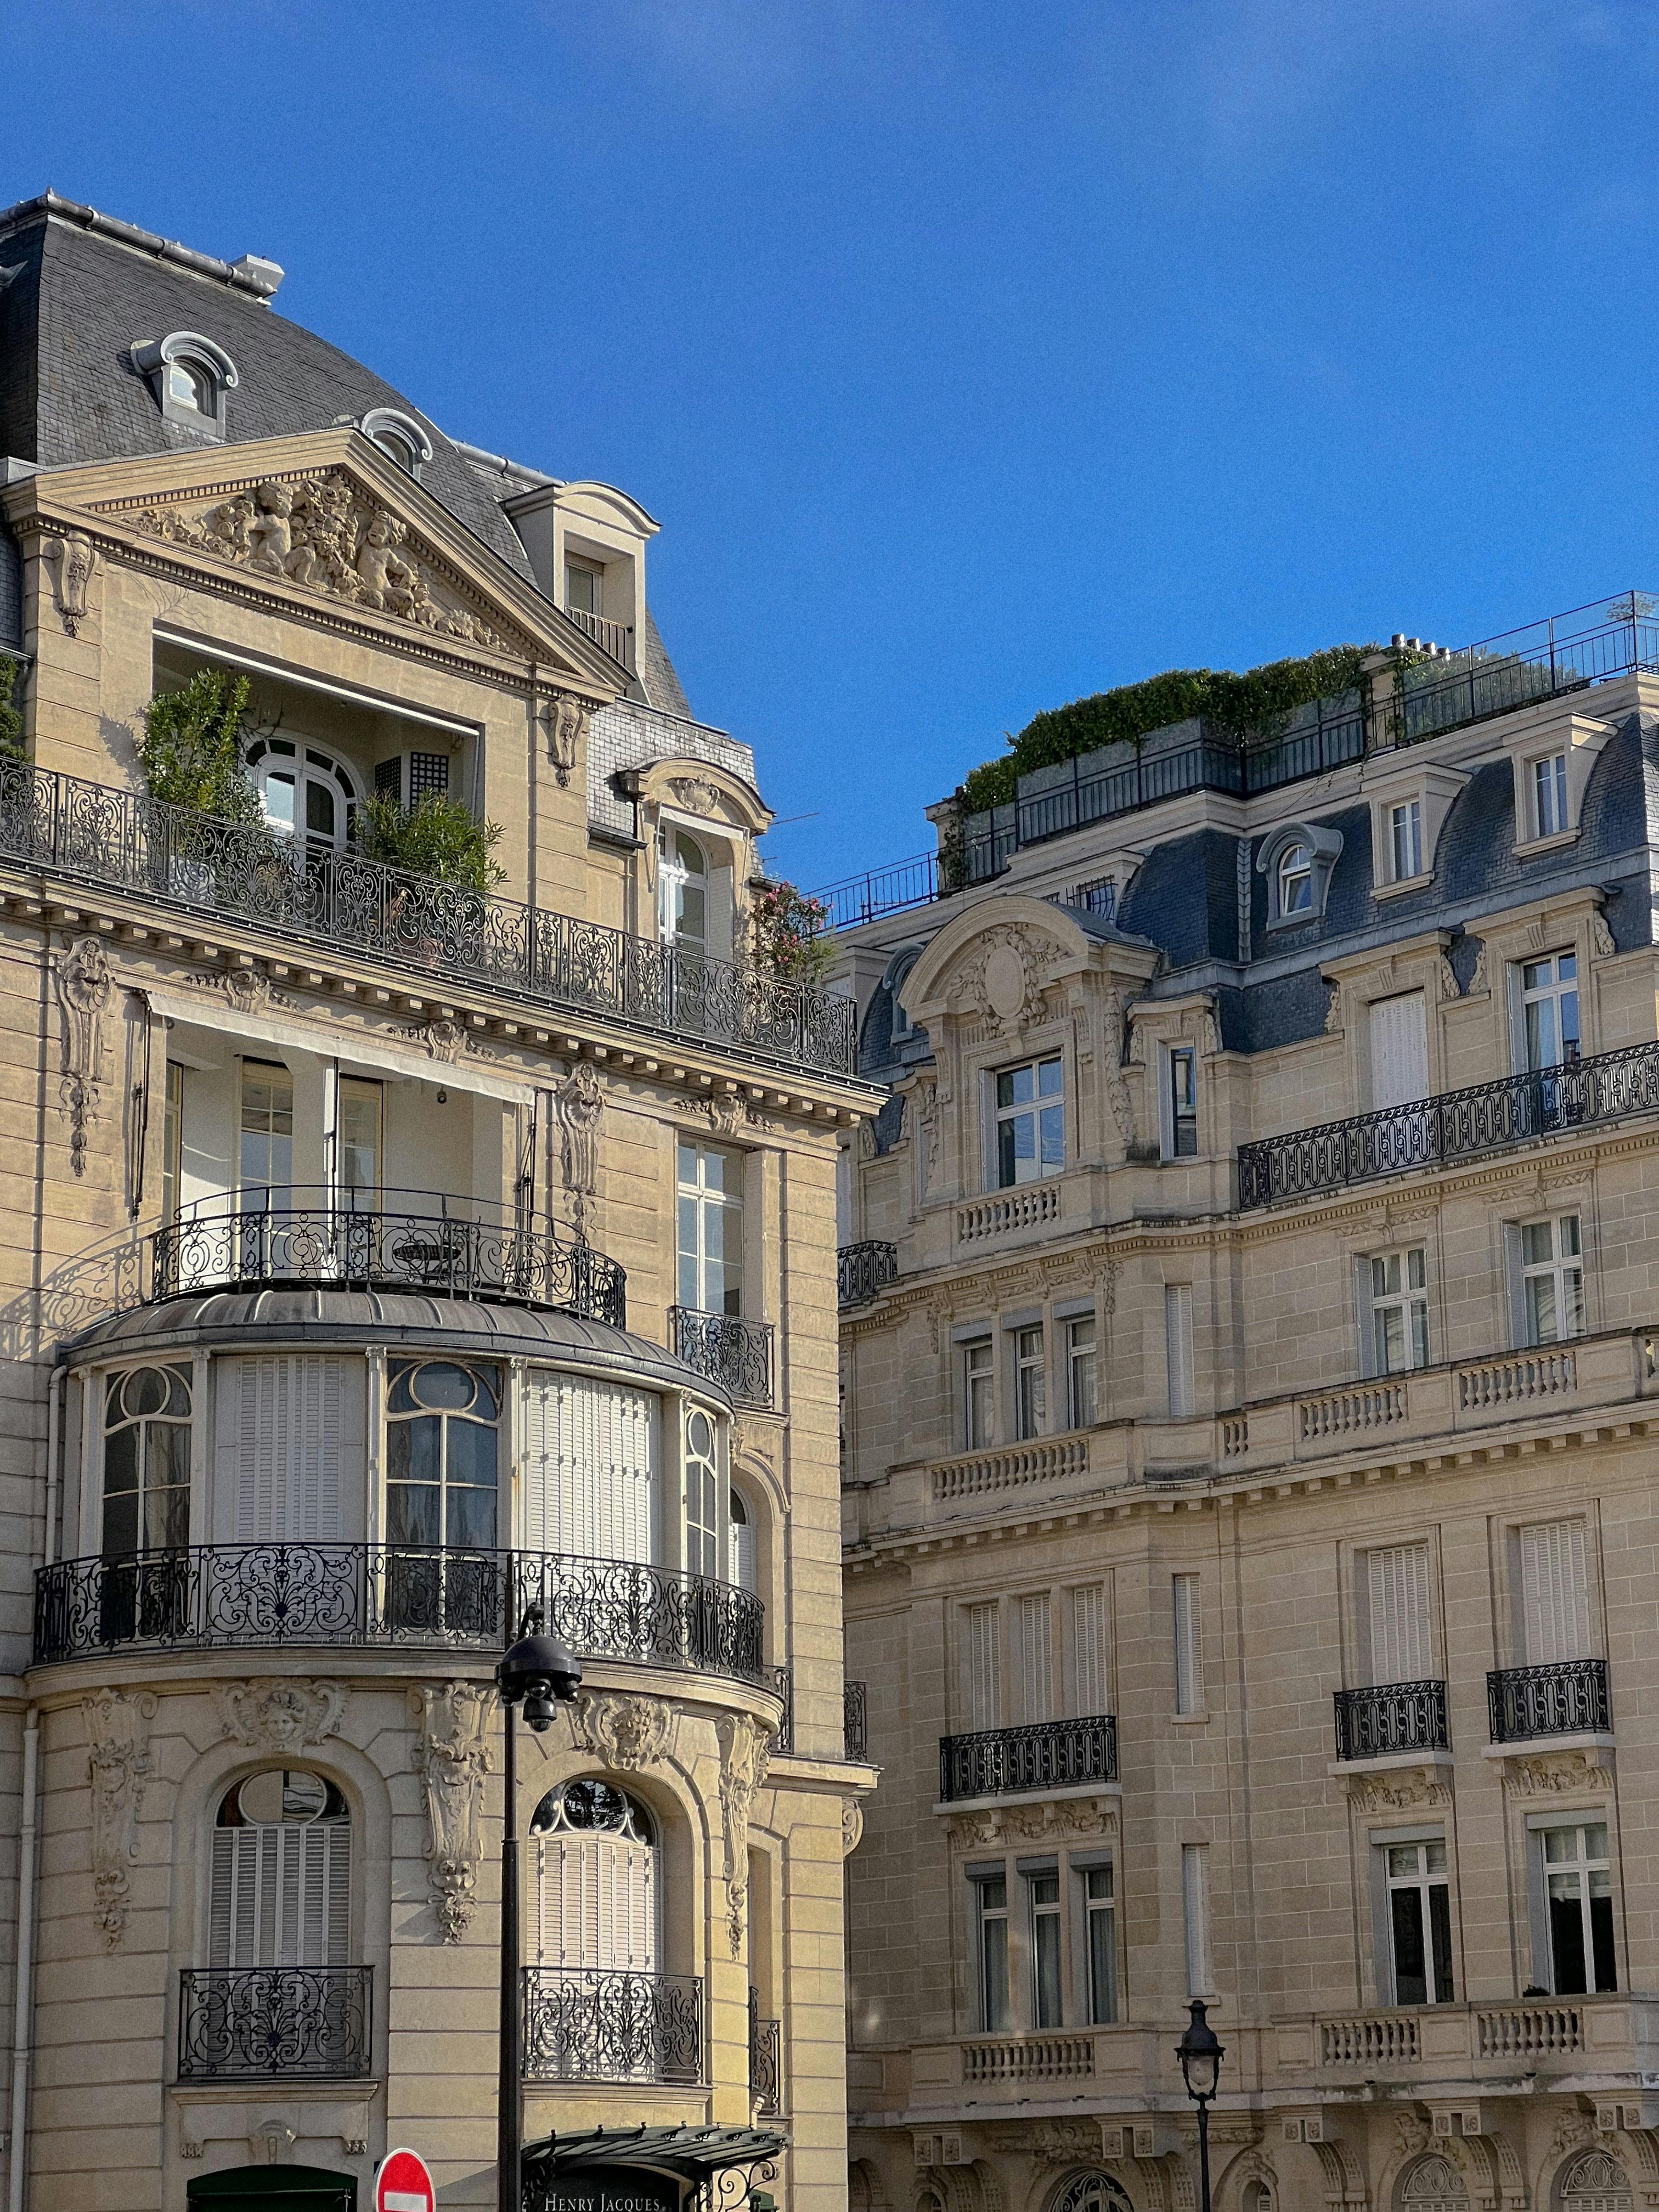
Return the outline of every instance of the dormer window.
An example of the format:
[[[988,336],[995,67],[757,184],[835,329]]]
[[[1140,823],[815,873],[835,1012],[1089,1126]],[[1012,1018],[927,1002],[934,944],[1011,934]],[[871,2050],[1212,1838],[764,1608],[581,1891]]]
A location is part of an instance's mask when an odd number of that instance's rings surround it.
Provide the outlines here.
[[[1323,914],[1331,872],[1342,849],[1341,834],[1322,825],[1297,823],[1285,825],[1264,840],[1257,857],[1257,869],[1267,878],[1269,889],[1268,927],[1295,926],[1315,921]]]
[[[1285,920],[1311,913],[1313,904],[1311,854],[1309,848],[1298,842],[1287,847],[1281,857],[1279,868],[1279,914]]]
[[[603,612],[603,571],[592,564],[572,559],[566,562],[566,611],[599,617]]]
[[[233,360],[219,345],[198,333],[182,331],[171,333],[161,340],[135,344],[131,349],[132,361],[155,392],[163,420],[189,428],[219,441],[225,438],[226,395],[239,386],[239,375]]]
[[[1531,762],[1534,811],[1533,835],[1540,839],[1565,834],[1571,827],[1568,809],[1566,757],[1565,751],[1555,751]]]
[[[381,408],[370,410],[361,418],[361,431],[404,471],[418,481],[422,467],[431,461],[434,451],[429,436],[417,420],[399,410]]]

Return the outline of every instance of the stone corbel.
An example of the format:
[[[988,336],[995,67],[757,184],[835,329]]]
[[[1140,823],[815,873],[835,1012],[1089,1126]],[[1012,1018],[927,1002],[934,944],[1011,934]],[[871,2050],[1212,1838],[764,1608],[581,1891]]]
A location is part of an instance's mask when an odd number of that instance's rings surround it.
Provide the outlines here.
[[[66,635],[77,637],[80,624],[88,611],[88,592],[96,564],[97,550],[92,540],[82,532],[71,530],[43,537],[40,556],[51,573],[54,603]]]
[[[578,748],[586,736],[592,710],[590,702],[570,693],[556,693],[538,714],[546,732],[549,759],[554,769],[556,782],[561,789],[568,788],[576,760]]]
[[[770,1726],[745,1714],[723,1716],[716,1724],[722,1760],[720,1787],[724,1835],[724,1869],[728,1897],[727,1928],[732,1957],[735,1960],[742,1955],[748,1884],[748,1830],[755,1796],[764,1783],[774,1735]]]
[[[106,1687],[82,1703],[89,1742],[88,1771],[92,1803],[92,1859],[97,1911],[107,1948],[118,1948],[125,1932],[130,1891],[129,1867],[137,1859],[137,1821],[144,1779],[149,1771],[150,1728],[158,1707],[155,1694],[146,1692],[132,1697]]]
[[[423,1781],[428,1826],[427,1852],[430,1893],[443,1942],[459,1943],[470,1925],[475,1907],[477,1868],[483,1845],[479,1828],[484,1777],[492,1764],[485,1729],[495,1701],[489,1689],[457,1680],[441,1687],[411,1689],[410,1708],[421,1724],[413,1761]]]
[[[573,1746],[601,1759],[610,1771],[637,1771],[662,1762],[670,1753],[678,1709],[659,1698],[583,1689],[569,1713]]]
[[[69,1121],[71,1167],[76,1177],[84,1176],[88,1132],[99,1115],[104,1053],[103,1021],[114,997],[114,978],[102,939],[85,935],[75,940],[57,963],[56,983],[63,1024],[62,1066],[58,1107]]]

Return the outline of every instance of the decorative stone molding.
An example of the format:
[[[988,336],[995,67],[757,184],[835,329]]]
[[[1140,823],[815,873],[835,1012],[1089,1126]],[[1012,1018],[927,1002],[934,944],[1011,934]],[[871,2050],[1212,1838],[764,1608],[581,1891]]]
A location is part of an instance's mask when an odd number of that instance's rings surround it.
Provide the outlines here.
[[[278,2165],[289,2162],[294,2144],[298,2139],[297,2130],[280,2120],[269,2119],[248,2136],[247,2140],[250,2162],[255,2165]]]
[[[1346,1777],[1350,1804],[1360,1814],[1449,1805],[1452,1800],[1451,1788],[1440,1768],[1427,1764],[1375,1772],[1355,1772]]]
[[[997,927],[985,933],[970,956],[959,965],[945,994],[951,1009],[976,1018],[992,1038],[1016,1032],[1040,1019],[1043,1008],[1042,958],[1052,950],[1020,923]]]
[[[79,625],[88,611],[88,592],[98,557],[96,546],[84,532],[72,530],[44,537],[40,554],[51,574],[54,604],[65,634],[73,638],[78,635]]]
[[[573,1745],[602,1759],[608,1769],[617,1771],[639,1771],[667,1758],[678,1710],[663,1699],[617,1692],[581,1690],[569,1714]]]
[[[1455,1000],[1462,995],[1455,971],[1449,958],[1442,952],[1437,965],[1438,994],[1441,1000]]]
[[[755,1796],[763,1784],[770,1757],[772,1731],[769,1725],[745,1714],[722,1715],[716,1724],[722,1763],[719,1789],[723,1816],[725,1875],[728,1895],[728,1933],[732,1959],[741,1957],[748,1887],[748,1829]]]
[[[1323,1030],[1327,1035],[1340,1035],[1344,1028],[1344,1006],[1342,988],[1340,983],[1327,979],[1327,986],[1329,995]]]
[[[1591,1750],[1576,1749],[1531,1753],[1504,1759],[1504,1783],[1507,1792],[1520,1798],[1612,1790],[1613,1775]]]
[[[341,1686],[327,1682],[279,1680],[229,1684],[221,1687],[216,1695],[225,1735],[248,1747],[285,1755],[320,1742],[337,1730],[348,1694]]]
[[[1081,2119],[1050,2119],[997,2123],[983,2130],[988,2148],[1004,2154],[1028,2156],[1036,2165],[1056,2167],[1098,2162],[1103,2155],[1102,2131],[1098,2121]]]
[[[1133,1095],[1123,1071],[1128,1027],[1127,993],[1115,989],[1106,995],[1103,1009],[1104,1033],[1103,1073],[1109,1103],[1121,1141],[1127,1150],[1138,1140]]]
[[[861,1840],[864,1829],[864,1815],[861,1805],[856,1799],[843,1799],[842,1815],[842,1843],[843,1856],[849,1856],[856,1849]]]
[[[525,658],[533,657],[522,635],[507,635],[471,603],[460,580],[404,521],[340,468],[270,478],[204,509],[191,511],[180,503],[145,505],[129,519],[141,535],[190,549],[241,570],[357,608],[392,617],[433,635]]]
[[[62,1071],[59,1089],[59,1108],[69,1121],[71,1166],[76,1177],[84,1176],[88,1132],[99,1115],[103,1057],[103,1020],[115,995],[114,976],[102,939],[85,935],[74,940],[57,964],[56,984],[63,1022]]]
[[[421,1724],[413,1763],[423,1778],[428,1829],[428,1887],[443,1942],[460,1942],[475,1910],[477,1869],[482,1846],[479,1826],[484,1777],[493,1764],[485,1730],[495,1702],[491,1691],[481,1686],[456,1680],[441,1687],[411,1689],[410,1708]]]
[[[1097,1796],[1023,1804],[997,1804],[949,1817],[946,1826],[951,1841],[961,1848],[988,1848],[1018,1841],[1045,1842],[1115,1835],[1119,1823],[1115,1799],[1103,1793]]]
[[[717,812],[720,794],[713,782],[697,777],[676,777],[669,779],[668,788],[675,802],[690,814],[702,817],[713,817]]]
[[[1590,918],[1590,936],[1593,951],[1598,957],[1613,957],[1616,951],[1616,945],[1604,914],[1599,908]]]
[[[547,733],[548,754],[559,789],[568,788],[576,759],[578,747],[586,736],[591,713],[591,703],[570,693],[557,693],[539,713]]]
[[[737,1135],[744,1127],[768,1133],[775,1132],[776,1124],[759,1111],[751,1102],[733,1091],[714,1097],[687,1101],[690,1110],[705,1114],[714,1133],[729,1138]],[[868,1130],[868,1123],[861,1124],[861,1130]]]
[[[343,2155],[350,2158],[365,2158],[368,2154],[368,2139],[367,2136],[349,2136],[341,2135],[340,2139]]]
[[[1467,999],[1485,994],[1488,988],[1487,967],[1487,948],[1485,939],[1478,939],[1475,962],[1468,988],[1463,994]]]
[[[221,995],[239,1012],[258,1015],[274,1008],[298,1011],[300,1002],[277,991],[264,973],[258,969],[238,969],[228,971],[199,971],[188,979],[195,985]]]
[[[586,1241],[597,1189],[599,1133],[605,1105],[605,1094],[592,1061],[581,1059],[555,1092],[555,1106],[560,1130],[561,1170],[565,1189],[569,1197],[572,1218],[578,1237]]]
[[[125,1933],[130,1886],[128,1869],[137,1858],[137,1821],[144,1778],[149,1774],[150,1726],[158,1707],[155,1695],[147,1692],[134,1697],[106,1688],[82,1702],[89,1741],[88,1774],[92,1800],[92,1858],[97,1911],[107,1948],[118,1948]]]

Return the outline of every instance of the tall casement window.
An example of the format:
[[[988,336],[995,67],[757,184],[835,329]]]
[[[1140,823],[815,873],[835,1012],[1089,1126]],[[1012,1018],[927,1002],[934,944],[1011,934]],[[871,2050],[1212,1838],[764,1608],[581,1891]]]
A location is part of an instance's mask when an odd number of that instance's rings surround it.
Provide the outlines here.
[[[1194,1714],[1204,1710],[1200,1622],[1200,1581],[1197,1574],[1183,1573],[1172,1577],[1174,1662],[1176,1714]]]
[[[1617,1988],[1608,1835],[1605,1821],[1584,1820],[1546,1827],[1540,1834],[1552,1989],[1556,1995],[1610,1991]]]
[[[742,1155],[683,1139],[678,1151],[678,1304],[691,1310],[737,1316],[743,1312],[743,1262]]]
[[[972,1877],[975,1910],[977,1962],[979,2027],[985,2033],[1004,2033],[1009,2025],[1008,1923],[1007,1881],[1003,1870],[988,1871]]]
[[[1041,2030],[1062,2026],[1060,1892],[1057,1869],[1027,1873],[1026,1881],[1032,1984],[1032,2021]]]
[[[163,1226],[170,1225],[178,1217],[181,1191],[184,1069],[180,1063],[170,1060],[166,1066],[162,1133],[161,1194],[161,1218]]]
[[[1043,1328],[1038,1325],[1019,1328],[1014,1332],[1014,1394],[1017,1438],[1024,1442],[1040,1437],[1046,1428],[1046,1351]]]
[[[1377,1110],[1423,1099],[1429,1092],[1426,994],[1419,991],[1397,994],[1370,1002],[1367,1011],[1370,1051],[1371,1105]]]
[[[1195,1405],[1193,1291],[1191,1285],[1168,1285],[1164,1290],[1167,1405],[1171,1417],[1190,1418]]]
[[[1414,799],[1392,806],[1389,811],[1389,848],[1392,880],[1399,884],[1407,881],[1424,872],[1420,801]]]
[[[687,1409],[684,1431],[685,1565],[692,1573],[713,1579],[720,1579],[720,1530],[719,1501],[721,1478],[718,1457],[719,1441],[714,1421],[704,1409],[693,1406]]]
[[[1522,1016],[1527,1068],[1539,1070],[1577,1061],[1581,1047],[1577,955],[1572,952],[1560,952],[1537,961],[1523,963],[1521,969]]]
[[[1109,1668],[1107,1595],[1104,1584],[1096,1583],[1077,1587],[1071,1592],[1073,1646],[1073,1711],[1079,1717],[1105,1715],[1110,1709],[1109,1699]]]
[[[338,1083],[337,1106],[337,1187],[341,1197],[372,1204],[381,1187],[385,1087],[378,1081],[342,1076]]]
[[[1516,1533],[1512,1561],[1519,1596],[1518,1643],[1524,1664],[1546,1665],[1591,1656],[1588,1565],[1584,1522],[1578,1518],[1522,1525]]]
[[[1427,1840],[1386,1846],[1383,1851],[1393,1988],[1389,2002],[1403,2007],[1453,2002],[1449,1896],[1444,1840]]]
[[[1167,1053],[1167,1115],[1164,1136],[1166,1158],[1195,1157],[1198,1148],[1195,1048],[1189,1046],[1171,1047]]]
[[[1061,1172],[1065,1161],[1062,1063],[1059,1054],[999,1072],[994,1078],[995,1112],[995,1169],[997,1187],[1010,1188]]]
[[[1536,758],[1529,763],[1534,817],[1532,828],[1534,836],[1542,837],[1561,834],[1570,828],[1568,802],[1566,757],[1565,752],[1555,752]]]
[[[1063,1323],[1067,1425],[1073,1430],[1092,1426],[1097,1419],[1097,1318],[1091,1315],[1071,1319]]]
[[[756,1530],[748,1509],[736,1487],[728,1492],[728,1579],[734,1587],[753,1593],[757,1588],[757,1570]]]
[[[1583,1334],[1585,1324],[1581,1223],[1576,1213],[1522,1224],[1519,1230],[1519,1255],[1524,1340],[1534,1346],[1547,1345]]]
[[[964,1449],[975,1449],[988,1447],[994,1440],[994,1353],[992,1341],[988,1338],[968,1343],[962,1347],[963,1427]]]
[[[1042,1723],[1053,1717],[1053,1665],[1050,1602],[1047,1592],[1021,1595],[1015,1609],[1020,1718],[1026,1724]]]
[[[996,1728],[1001,1722],[1000,1606],[994,1601],[969,1605],[963,1613],[964,1698],[967,1730],[975,1733]]]
[[[1109,1862],[1087,1868],[1080,1873],[1085,1936],[1085,1990],[1089,2021],[1092,2024],[1110,2024],[1115,2021],[1117,1989],[1114,1867]]]
[[[1295,842],[1285,848],[1279,859],[1277,874],[1279,917],[1286,920],[1311,914],[1313,907],[1312,854],[1309,846]]]
[[[190,1541],[191,1382],[188,1368],[149,1366],[106,1377],[104,1388],[102,1550],[106,1558],[184,1548]]]
[[[1183,1927],[1188,1996],[1204,1996],[1212,1993],[1213,1984],[1211,1954],[1209,1849],[1206,1844],[1186,1844],[1182,1849]]]
[[[293,1077],[285,1066],[245,1059],[241,1063],[240,1114],[239,1183],[242,1206],[276,1213],[286,1212],[292,1203],[294,1109]]]
[[[659,842],[659,928],[660,938],[684,954],[703,958],[709,952],[709,863],[702,842],[686,831],[672,825],[663,825]]]
[[[1425,1252],[1422,1247],[1409,1250],[1374,1257],[1363,1264],[1368,1308],[1367,1328],[1370,1372],[1379,1375],[1403,1372],[1428,1364],[1428,1313]]]
[[[1378,1686],[1425,1681],[1433,1678],[1430,1613],[1430,1547],[1424,1542],[1378,1548],[1363,1556],[1366,1594],[1367,1669],[1370,1682]]]
[[[349,1963],[350,1918],[350,1825],[348,1809],[337,1787],[323,1777],[304,1770],[270,1771],[252,1776],[235,1785],[221,1802],[213,1836],[208,1964],[215,1968],[325,1967]]]
[[[495,1368],[441,1361],[396,1361],[389,1369],[386,1435],[386,1522],[388,1540],[394,1545],[494,1551],[497,1542],[497,1479],[500,1407],[499,1372]]]

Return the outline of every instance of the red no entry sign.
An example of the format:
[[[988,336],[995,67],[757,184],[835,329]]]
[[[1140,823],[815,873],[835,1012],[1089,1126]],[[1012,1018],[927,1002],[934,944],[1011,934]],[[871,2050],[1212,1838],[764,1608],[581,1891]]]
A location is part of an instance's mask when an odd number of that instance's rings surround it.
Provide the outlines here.
[[[435,2212],[435,2188],[425,2161],[414,2151],[400,2148],[389,2153],[377,2171],[374,2200],[374,2212]]]

